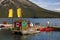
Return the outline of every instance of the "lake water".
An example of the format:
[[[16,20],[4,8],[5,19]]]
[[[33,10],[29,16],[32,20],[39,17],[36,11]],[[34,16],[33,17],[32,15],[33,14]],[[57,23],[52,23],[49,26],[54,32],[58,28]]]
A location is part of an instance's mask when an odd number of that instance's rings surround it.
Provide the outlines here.
[[[51,32],[41,32],[37,34],[29,35],[22,36],[18,35],[15,35],[11,33],[13,32],[6,30],[0,30],[0,40],[60,40],[60,32],[53,32],[55,31]],[[40,23],[40,25],[46,25],[46,22],[49,21],[50,21],[50,25],[53,25],[51,24],[55,25],[56,24],[58,26],[60,26],[60,18],[36,18],[38,19],[30,18],[18,18],[20,19],[16,18],[0,18],[0,23],[4,23],[2,22],[6,21],[10,23],[13,23],[15,19],[16,20],[27,20],[33,23],[33,24],[36,23]]]
[[[16,20],[27,20],[33,23],[33,24],[38,23],[40,23],[40,25],[46,25],[46,22],[49,21],[51,26],[53,26],[51,25],[55,26],[53,25],[60,26],[60,18],[0,18],[0,23],[4,23],[2,22],[6,21],[10,23],[13,23],[15,19]]]
[[[29,35],[22,35],[24,36],[16,35],[12,34],[12,32],[5,30],[4,31],[0,30],[0,40],[60,40],[60,32],[41,32],[37,34]]]

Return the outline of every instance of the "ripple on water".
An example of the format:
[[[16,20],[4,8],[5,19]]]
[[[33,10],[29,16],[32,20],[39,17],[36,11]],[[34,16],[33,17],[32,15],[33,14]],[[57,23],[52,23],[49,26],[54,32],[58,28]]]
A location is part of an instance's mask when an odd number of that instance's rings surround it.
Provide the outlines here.
[[[39,33],[39,34],[27,35],[19,36],[21,35],[13,35],[11,31],[7,30],[0,30],[0,40],[60,40],[60,32],[47,32],[49,33],[43,32]]]

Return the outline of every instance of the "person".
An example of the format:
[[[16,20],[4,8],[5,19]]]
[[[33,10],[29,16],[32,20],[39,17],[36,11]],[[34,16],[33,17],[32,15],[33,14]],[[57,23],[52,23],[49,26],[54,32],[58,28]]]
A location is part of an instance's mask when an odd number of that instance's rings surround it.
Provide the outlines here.
[[[33,23],[31,21],[30,25],[31,29],[33,27]]]
[[[47,21],[46,26],[49,26],[50,23],[51,22]]]

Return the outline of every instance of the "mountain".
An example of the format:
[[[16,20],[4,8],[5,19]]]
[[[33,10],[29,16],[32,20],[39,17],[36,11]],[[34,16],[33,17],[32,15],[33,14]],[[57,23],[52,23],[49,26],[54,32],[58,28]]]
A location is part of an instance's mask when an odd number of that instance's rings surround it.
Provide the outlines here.
[[[14,13],[13,17],[14,15],[14,18],[17,18],[17,14],[16,10],[19,6],[22,10],[22,17],[25,18],[60,18],[60,12],[55,12],[44,9],[40,7],[28,0],[1,0],[0,3],[0,18],[8,18],[8,11],[11,7],[14,11],[13,15]]]

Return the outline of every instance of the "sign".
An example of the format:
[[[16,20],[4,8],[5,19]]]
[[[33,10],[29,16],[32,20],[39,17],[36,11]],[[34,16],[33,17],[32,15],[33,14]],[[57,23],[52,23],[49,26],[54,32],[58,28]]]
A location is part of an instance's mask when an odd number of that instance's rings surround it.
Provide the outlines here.
[[[22,26],[25,27],[27,26],[27,22],[23,21],[25,22],[22,22]]]
[[[16,27],[20,27],[20,24],[18,23],[16,23]]]

